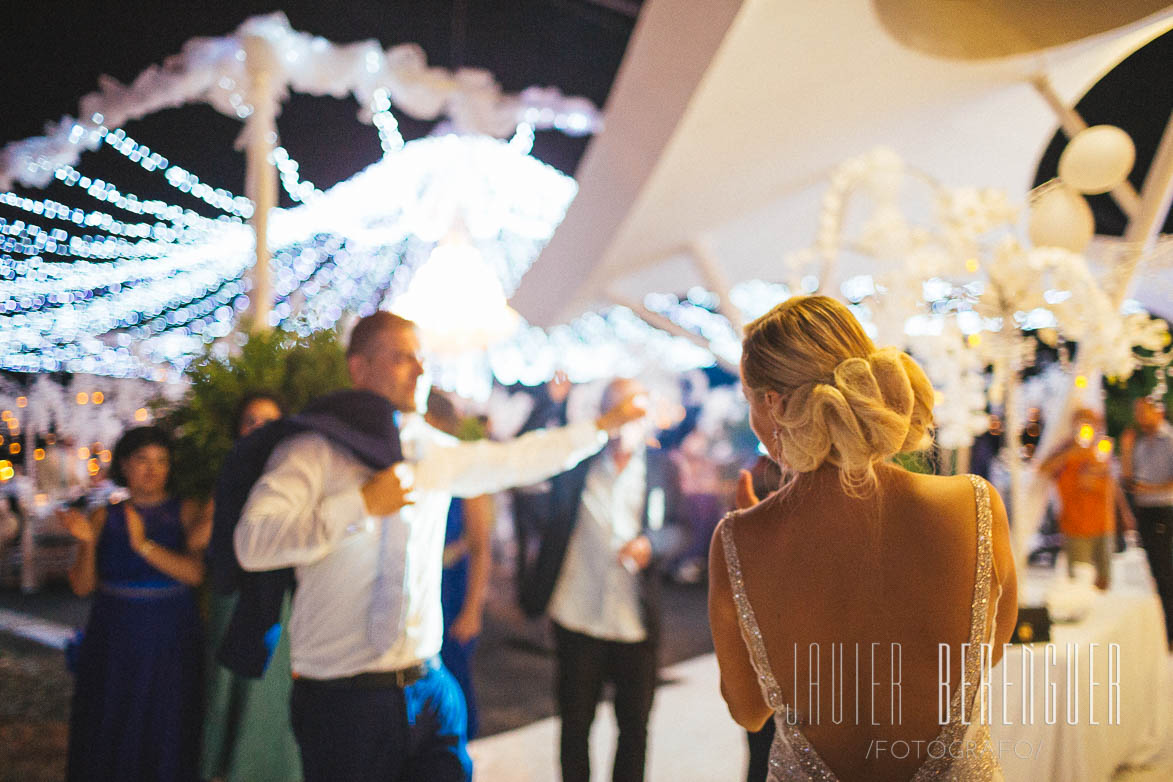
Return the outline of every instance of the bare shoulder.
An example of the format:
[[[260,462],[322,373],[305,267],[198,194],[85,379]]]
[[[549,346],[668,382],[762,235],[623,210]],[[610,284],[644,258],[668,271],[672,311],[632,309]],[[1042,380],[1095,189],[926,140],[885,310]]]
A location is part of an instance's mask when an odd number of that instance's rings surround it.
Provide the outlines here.
[[[943,556],[952,557],[970,549],[976,532],[977,510],[973,481],[968,475],[940,476],[911,473],[895,468],[884,471],[882,477],[884,497],[883,503],[886,528],[894,539],[916,548],[922,552],[933,551]]]
[[[885,473],[885,490],[898,498],[922,505],[928,509],[941,510],[970,508],[974,506],[975,492],[972,477],[964,474],[960,475],[944,476],[914,473],[897,468],[893,468]]]

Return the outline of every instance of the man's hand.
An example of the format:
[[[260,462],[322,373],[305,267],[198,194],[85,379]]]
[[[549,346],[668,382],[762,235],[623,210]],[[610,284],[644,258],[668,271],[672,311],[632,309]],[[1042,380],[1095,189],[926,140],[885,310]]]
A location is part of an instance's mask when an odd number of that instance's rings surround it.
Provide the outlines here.
[[[753,488],[753,480],[750,471],[742,469],[739,474],[736,491],[735,500],[736,509],[744,510],[758,504],[759,500]]]
[[[653,551],[649,540],[646,536],[641,535],[626,543],[619,551],[617,555],[620,562],[632,572],[638,572],[644,570],[651,562]]]
[[[374,474],[362,487],[361,492],[367,513],[373,516],[384,516],[396,513],[403,507],[412,504],[410,497],[411,487],[399,474],[405,472],[404,463],[398,463]]]
[[[639,419],[645,416],[647,412],[647,401],[646,394],[639,393],[630,395],[613,406],[596,420],[597,429],[613,435],[625,424]]]

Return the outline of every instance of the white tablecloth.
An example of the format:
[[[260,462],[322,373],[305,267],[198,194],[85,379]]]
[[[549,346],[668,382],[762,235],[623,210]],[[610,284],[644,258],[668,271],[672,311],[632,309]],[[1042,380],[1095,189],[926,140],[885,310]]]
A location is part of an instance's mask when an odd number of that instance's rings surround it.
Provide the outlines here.
[[[1114,770],[1123,765],[1141,765],[1153,759],[1166,741],[1169,724],[1168,656],[1161,604],[1155,592],[1143,551],[1135,549],[1116,555],[1113,564],[1113,587],[1097,596],[1087,616],[1077,624],[1052,625],[1053,662],[1045,653],[1046,643],[1032,644],[1033,660],[1018,646],[1012,647],[993,672],[991,692],[991,735],[1007,780],[1088,781],[1110,780]],[[1053,571],[1031,571],[1020,575],[1020,602],[1040,606]],[[1108,687],[1110,644],[1118,644],[1118,662],[1119,714],[1109,723],[1109,699],[1116,700]],[[1054,692],[1054,724],[1047,724],[1046,706],[1048,691]],[[1068,687],[1068,658],[1078,659],[1074,688]],[[1024,713],[1023,680],[1027,681],[1033,694],[1034,713],[1031,719],[1029,696]],[[1090,645],[1095,644],[1093,669],[1089,670]],[[1003,679],[1007,685],[1003,723]],[[1050,684],[1044,677],[1044,668],[1051,669]],[[1070,707],[1075,724],[1067,724]],[[1024,676],[1024,662],[1030,672]]]

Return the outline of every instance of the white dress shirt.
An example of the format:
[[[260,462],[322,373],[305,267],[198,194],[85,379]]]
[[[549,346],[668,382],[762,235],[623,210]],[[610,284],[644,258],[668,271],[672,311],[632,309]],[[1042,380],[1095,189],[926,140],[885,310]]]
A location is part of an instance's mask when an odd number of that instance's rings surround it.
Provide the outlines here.
[[[619,559],[618,552],[627,543],[641,534],[641,519],[647,493],[646,454],[641,450],[632,455],[621,472],[610,455],[606,453],[591,465],[586,478],[575,527],[550,602],[549,613],[552,619],[565,628],[600,639],[625,642],[639,642],[646,639],[647,633],[641,616],[639,575],[628,571]]]
[[[1133,477],[1138,480],[1151,483],[1161,484],[1173,481],[1173,426],[1163,420],[1157,432],[1150,434],[1142,433],[1137,437],[1133,452]],[[1137,493],[1133,496],[1135,504],[1140,507],[1164,507],[1173,506],[1173,488],[1164,491]]]
[[[442,640],[440,587],[446,518],[452,496],[472,497],[546,479],[569,468],[599,450],[608,438],[589,421],[557,429],[534,431],[509,442],[461,442],[428,426],[420,415],[404,415],[400,432],[405,459],[414,466],[414,503],[387,517],[368,516],[360,489],[374,472],[348,453],[314,432],[286,439],[271,455],[264,473],[251,492],[233,537],[240,565],[253,572],[294,566],[298,585],[294,593],[290,631],[292,667],[296,674],[312,678],[340,678],[363,672],[400,669],[438,654]],[[405,524],[406,551],[387,553],[404,559],[395,565],[403,572],[402,616],[396,641],[381,655],[368,640],[367,623],[376,571],[380,524]]]

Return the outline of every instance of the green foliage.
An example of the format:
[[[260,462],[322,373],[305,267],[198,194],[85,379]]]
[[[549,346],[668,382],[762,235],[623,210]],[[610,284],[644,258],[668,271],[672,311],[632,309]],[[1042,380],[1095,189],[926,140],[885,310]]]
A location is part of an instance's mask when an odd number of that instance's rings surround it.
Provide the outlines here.
[[[927,474],[934,474],[934,468],[927,451],[914,451],[916,452],[900,453],[892,457],[893,462],[909,472]]]
[[[1123,430],[1133,423],[1133,406],[1135,401],[1152,393],[1157,383],[1157,372],[1173,372],[1173,363],[1162,367],[1154,366],[1145,366],[1133,373],[1127,380],[1105,379],[1103,386],[1105,393],[1105,414],[1108,434],[1113,437],[1118,437]],[[1164,399],[1167,420],[1173,415],[1173,383],[1170,383]]]
[[[207,354],[191,366],[187,373],[191,384],[187,394],[178,406],[162,412],[162,422],[174,432],[176,440],[175,460],[172,466],[174,483],[178,494],[187,497],[205,497],[210,495],[222,461],[230,451],[234,440],[233,423],[240,399],[256,391],[272,391],[279,395],[288,413],[296,412],[314,397],[349,385],[344,352],[335,332],[321,331],[304,338],[290,332],[276,330],[272,332],[250,336],[237,355],[221,360]]]
[[[468,416],[461,419],[459,427],[455,434],[458,439],[464,441],[474,441],[487,438],[489,434],[486,424],[482,419],[475,416]]]

